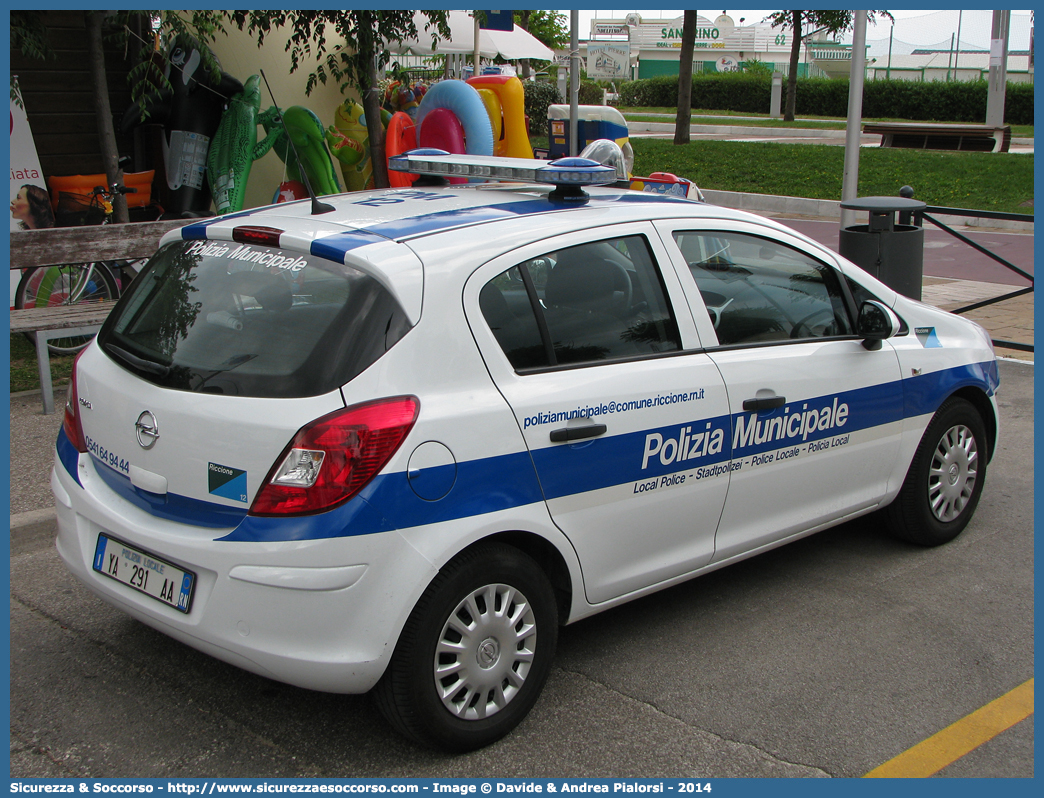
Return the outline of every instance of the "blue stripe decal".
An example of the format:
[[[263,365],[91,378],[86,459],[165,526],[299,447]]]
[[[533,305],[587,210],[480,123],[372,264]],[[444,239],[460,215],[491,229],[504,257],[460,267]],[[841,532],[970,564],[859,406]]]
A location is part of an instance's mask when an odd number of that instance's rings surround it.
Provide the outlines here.
[[[533,456],[547,500],[652,478],[690,468],[695,469],[749,456],[894,422],[902,418],[902,386],[896,382],[804,400],[770,411],[695,419],[670,426],[533,451]],[[578,468],[577,449],[585,449],[584,468]]]
[[[969,386],[981,388],[990,396],[994,395],[999,384],[998,366],[996,361],[988,361],[908,378],[904,382],[905,404],[904,413],[905,417],[914,417],[935,412],[945,399],[958,389]]]
[[[767,412],[724,415],[620,435],[482,459],[433,470],[425,476],[452,487],[442,500],[428,501],[416,496],[404,472],[379,475],[348,503],[324,514],[296,517],[254,517],[237,508],[170,494],[161,496],[136,489],[127,477],[96,460],[96,470],[116,493],[157,517],[207,528],[235,528],[220,541],[259,542],[326,539],[384,532],[480,515],[697,468],[718,466],[730,460],[802,444],[934,412],[954,390],[971,385],[992,394],[999,384],[996,362],[985,362],[941,371],[902,381],[803,400]],[[61,430],[57,444],[60,460],[75,478],[78,454]]]
[[[441,211],[378,223],[366,228],[371,232],[393,239],[399,240],[424,234],[440,232],[460,227],[530,215],[546,214],[564,210],[575,206],[565,206],[541,198]],[[604,196],[592,196],[586,206],[614,204],[637,204],[672,202],[681,201],[676,198],[639,192],[627,191],[618,195]]]
[[[156,494],[141,490],[133,485],[128,477],[116,471],[98,459],[92,456],[96,472],[111,489],[123,498],[154,516],[181,523],[210,528],[224,528],[235,527],[246,514],[246,507],[230,507],[171,493],[163,494]]]
[[[427,501],[418,497],[411,488],[404,472],[379,475],[357,496],[342,506],[324,514],[288,518],[247,516],[233,532],[220,539],[226,541],[271,541],[323,539],[376,533],[425,525],[484,514],[540,502],[543,498],[528,451],[461,463],[456,468],[456,478],[448,495],[439,501]]]
[[[234,541],[269,541],[321,539],[375,533],[468,517],[655,477],[690,468],[710,467],[735,459],[899,421],[904,417],[934,411],[954,389],[970,384],[992,393],[997,384],[997,368],[992,362],[938,372],[913,381],[894,382],[803,400],[769,412],[725,415],[672,426],[534,450],[531,457],[525,452],[458,464],[456,479],[449,494],[438,502],[423,501],[413,492],[404,473],[380,475],[358,496],[340,508],[321,515],[293,518],[262,518],[247,516],[236,530],[221,540]],[[583,467],[576,461],[582,449]]]
[[[78,463],[79,453],[68,437],[63,424],[59,431],[56,442],[56,449],[60,461],[68,472],[74,479],[76,483],[82,487],[78,474]]]
[[[347,251],[372,244],[384,242],[389,239],[376,234],[364,231],[353,231],[333,235],[314,240],[310,246],[310,254],[325,258],[338,263],[344,263],[344,256]]]

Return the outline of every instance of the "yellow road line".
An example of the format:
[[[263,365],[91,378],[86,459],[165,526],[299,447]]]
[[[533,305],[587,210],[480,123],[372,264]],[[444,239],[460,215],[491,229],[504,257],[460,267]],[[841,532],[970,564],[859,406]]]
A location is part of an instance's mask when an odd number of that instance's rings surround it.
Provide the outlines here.
[[[915,778],[931,776],[1004,731],[1033,714],[1034,708],[1033,678],[1009,692],[951,725],[866,774],[863,778]]]

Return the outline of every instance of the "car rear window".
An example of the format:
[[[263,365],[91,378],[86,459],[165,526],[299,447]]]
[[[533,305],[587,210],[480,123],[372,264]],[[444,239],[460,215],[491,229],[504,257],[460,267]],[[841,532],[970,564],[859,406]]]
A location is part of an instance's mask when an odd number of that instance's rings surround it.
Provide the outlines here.
[[[167,245],[152,258],[110,315],[98,336],[102,348],[120,365],[155,384],[178,390],[257,397],[300,397],[324,394],[345,384],[382,356],[409,330],[409,321],[393,296],[378,281],[356,269],[310,254],[224,241],[184,241]]]

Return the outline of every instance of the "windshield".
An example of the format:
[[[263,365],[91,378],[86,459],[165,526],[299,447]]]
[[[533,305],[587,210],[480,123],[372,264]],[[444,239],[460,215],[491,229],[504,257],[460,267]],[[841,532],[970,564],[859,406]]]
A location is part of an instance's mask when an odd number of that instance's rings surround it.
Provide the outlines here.
[[[409,322],[393,296],[373,278],[355,269],[314,255],[223,241],[187,241],[168,244],[153,257],[108,318],[99,335],[99,344],[117,363],[152,383],[178,390],[258,397],[292,397],[315,396],[341,387],[374,362],[408,332]]]

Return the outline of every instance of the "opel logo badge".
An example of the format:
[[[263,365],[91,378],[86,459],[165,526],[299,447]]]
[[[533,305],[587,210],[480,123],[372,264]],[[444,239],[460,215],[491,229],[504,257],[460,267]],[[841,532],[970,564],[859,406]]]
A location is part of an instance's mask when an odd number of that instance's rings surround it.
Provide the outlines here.
[[[476,658],[480,667],[487,670],[491,668],[496,664],[500,657],[500,647],[498,642],[492,638],[488,638],[479,645],[476,654]]]
[[[155,444],[159,437],[158,426],[154,415],[149,411],[143,411],[139,416],[135,424],[136,437],[139,444],[143,449],[151,449]]]

